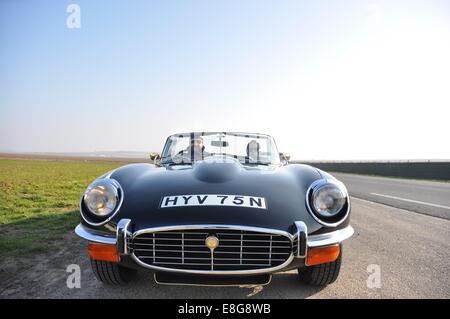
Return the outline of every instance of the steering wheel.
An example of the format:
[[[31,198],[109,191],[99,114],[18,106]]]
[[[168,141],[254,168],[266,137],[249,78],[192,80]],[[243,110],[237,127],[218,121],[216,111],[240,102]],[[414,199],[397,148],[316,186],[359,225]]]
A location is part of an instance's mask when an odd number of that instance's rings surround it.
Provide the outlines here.
[[[182,153],[179,153],[172,157],[172,161],[176,163],[192,163],[191,158],[186,155]]]

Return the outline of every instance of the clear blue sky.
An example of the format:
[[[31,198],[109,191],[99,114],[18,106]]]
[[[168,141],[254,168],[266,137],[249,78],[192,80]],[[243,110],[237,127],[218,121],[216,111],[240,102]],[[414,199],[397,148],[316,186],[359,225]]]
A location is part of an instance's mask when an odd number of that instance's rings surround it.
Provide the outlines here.
[[[298,159],[450,158],[449,136],[450,88],[450,1],[409,0],[299,1],[236,1],[230,0],[180,1],[62,1],[2,0],[0,4],[0,151],[72,152],[89,151],[151,151],[161,149],[166,136],[177,131],[255,131],[274,135],[281,151],[288,151]],[[70,29],[66,27],[67,5],[77,3],[81,9],[81,29]]]

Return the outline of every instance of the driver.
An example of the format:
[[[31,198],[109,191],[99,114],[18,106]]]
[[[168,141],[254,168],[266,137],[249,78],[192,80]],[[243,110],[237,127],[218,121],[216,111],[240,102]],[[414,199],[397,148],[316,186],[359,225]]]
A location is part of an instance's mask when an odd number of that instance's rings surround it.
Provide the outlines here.
[[[191,159],[191,161],[201,160],[202,159],[206,156],[204,152],[205,146],[204,147],[204,142],[202,137],[198,137],[191,139],[190,144],[186,149],[179,152],[178,155],[181,155],[187,157]]]
[[[248,143],[246,151],[247,155],[248,161],[253,161],[258,162],[259,160],[260,144],[255,140],[253,140]]]

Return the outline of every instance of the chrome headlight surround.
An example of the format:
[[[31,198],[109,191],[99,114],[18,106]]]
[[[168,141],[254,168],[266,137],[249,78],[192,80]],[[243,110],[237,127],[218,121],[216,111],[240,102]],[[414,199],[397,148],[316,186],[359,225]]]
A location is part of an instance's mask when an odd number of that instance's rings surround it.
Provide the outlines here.
[[[325,226],[331,227],[335,227],[342,223],[347,217],[350,211],[350,202],[348,192],[344,184],[336,180],[325,179],[321,179],[312,183],[308,189],[306,193],[306,205],[309,212],[316,221],[321,224]],[[323,189],[328,188],[339,191],[345,199],[345,201],[340,209],[336,213],[332,215],[328,214],[329,215],[321,214],[315,207],[314,202],[315,198],[319,193]]]
[[[80,205],[80,209],[81,215],[84,221],[90,225],[95,226],[100,226],[107,223],[109,221],[117,214],[123,202],[124,194],[123,190],[120,185],[118,181],[108,178],[102,178],[91,183],[88,187],[81,198]],[[86,202],[90,193],[94,191],[97,191],[103,187],[107,189],[111,192],[114,199],[114,204],[108,213],[104,214],[100,214],[91,210]]]

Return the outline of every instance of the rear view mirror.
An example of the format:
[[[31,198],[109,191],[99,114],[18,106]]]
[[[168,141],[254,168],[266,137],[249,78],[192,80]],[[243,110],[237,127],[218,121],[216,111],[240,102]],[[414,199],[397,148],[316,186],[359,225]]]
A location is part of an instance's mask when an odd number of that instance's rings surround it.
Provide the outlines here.
[[[160,154],[156,152],[151,152],[149,156],[151,161],[155,162],[154,163],[160,159],[161,159],[161,158]]]
[[[211,141],[211,146],[218,147],[228,147],[229,143],[226,141],[222,141],[214,140],[216,141]]]
[[[280,161],[281,161],[283,165],[287,165],[291,158],[290,154],[288,153],[279,153]]]

